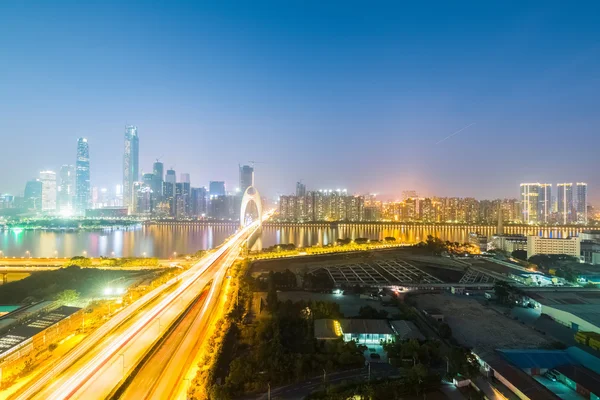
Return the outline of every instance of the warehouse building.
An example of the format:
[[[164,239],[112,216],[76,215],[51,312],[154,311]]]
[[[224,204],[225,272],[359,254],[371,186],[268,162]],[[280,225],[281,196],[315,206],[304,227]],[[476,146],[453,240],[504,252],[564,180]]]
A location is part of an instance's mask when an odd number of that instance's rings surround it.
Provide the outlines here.
[[[587,331],[600,333],[600,290],[596,289],[580,289],[569,291],[544,291],[526,292],[536,308],[541,308],[541,313],[547,315],[557,322],[568,327],[574,331]]]

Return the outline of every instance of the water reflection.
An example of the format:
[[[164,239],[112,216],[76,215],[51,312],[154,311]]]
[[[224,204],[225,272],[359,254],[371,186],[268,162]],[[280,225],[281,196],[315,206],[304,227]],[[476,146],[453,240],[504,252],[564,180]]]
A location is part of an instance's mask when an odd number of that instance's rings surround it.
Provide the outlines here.
[[[180,225],[164,226],[153,225],[128,229],[72,232],[30,231],[4,231],[0,233],[0,249],[5,257],[24,257],[29,250],[32,257],[70,257],[83,254],[85,250],[88,256],[111,256],[124,257],[148,255],[167,259],[175,252],[181,255],[212,248],[219,245],[236,230],[236,226]],[[358,225],[342,224],[336,227],[320,226],[284,226],[264,226],[261,240],[253,248],[293,243],[298,246],[327,245],[339,238],[365,238],[382,240],[386,237],[393,237],[403,242],[414,243],[424,240],[430,235],[446,240],[461,242],[468,242],[468,233],[474,231],[489,237],[496,232],[496,227],[490,226],[467,227],[459,226]],[[505,233],[538,234],[547,237],[567,237],[578,233],[572,228],[505,227]]]

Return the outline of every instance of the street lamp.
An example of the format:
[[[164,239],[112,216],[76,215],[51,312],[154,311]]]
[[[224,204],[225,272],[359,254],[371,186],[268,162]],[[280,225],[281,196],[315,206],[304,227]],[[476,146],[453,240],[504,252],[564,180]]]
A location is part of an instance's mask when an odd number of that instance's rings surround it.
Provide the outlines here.
[[[173,255],[175,259],[177,256],[177,252],[174,252]]]
[[[55,258],[58,258],[58,252],[56,249],[54,252]]]
[[[86,257],[87,257],[87,252],[85,249],[83,252],[83,256]]]
[[[31,254],[29,250],[26,251],[27,257],[28,258],[32,257],[31,256]]]
[[[145,259],[146,256],[146,252],[143,252],[142,254]]]
[[[0,258],[3,258],[4,256],[3,250],[2,252],[0,249]]]

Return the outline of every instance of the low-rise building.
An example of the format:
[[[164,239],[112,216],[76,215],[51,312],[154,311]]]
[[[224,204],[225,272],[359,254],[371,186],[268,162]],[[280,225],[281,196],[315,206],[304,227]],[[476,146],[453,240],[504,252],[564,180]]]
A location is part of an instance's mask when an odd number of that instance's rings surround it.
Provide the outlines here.
[[[372,345],[394,340],[395,335],[387,320],[371,319],[341,319],[337,320],[331,319],[319,319],[314,322],[314,332],[316,340],[328,340],[343,339],[344,342],[354,341],[359,344]]]
[[[488,250],[497,249],[502,250],[511,253],[516,250],[527,250],[527,237],[523,235],[493,235],[491,240],[488,244]]]
[[[399,340],[409,340],[414,339],[422,341],[426,339],[424,336],[412,321],[404,320],[395,320],[390,323],[393,330]]]
[[[579,237],[559,238],[547,238],[536,236],[527,236],[527,256],[531,257],[537,254],[563,254],[573,256],[579,258],[581,251],[581,241]]]

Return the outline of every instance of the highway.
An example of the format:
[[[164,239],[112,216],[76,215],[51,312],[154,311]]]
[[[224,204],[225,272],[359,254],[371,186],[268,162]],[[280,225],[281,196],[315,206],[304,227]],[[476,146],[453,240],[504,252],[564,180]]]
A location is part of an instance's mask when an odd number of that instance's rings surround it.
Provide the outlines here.
[[[51,369],[40,376],[15,398],[20,399],[93,399],[106,398],[135,367],[157,340],[167,331],[169,327],[194,300],[208,282],[214,281],[204,303],[199,320],[207,322],[205,317],[218,301],[218,290],[228,266],[235,260],[243,243],[259,226],[258,221],[240,230],[218,249],[175,278],[141,298],[129,306],[91,335]],[[156,300],[157,296],[170,286],[172,291]],[[138,313],[141,307],[152,301],[155,302]],[[203,327],[195,324],[195,329],[202,331]]]
[[[209,327],[213,325],[223,316],[226,300],[226,293],[220,293],[226,272],[238,256],[238,251],[232,250],[226,257],[219,261],[215,267],[217,271],[211,285],[207,300],[203,302],[199,311],[190,312],[187,317],[174,329],[161,345],[159,349],[146,362],[120,397],[122,399],[185,399],[189,383],[194,377],[187,374],[193,364],[196,355],[203,341],[208,339],[210,334]]]

